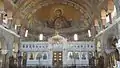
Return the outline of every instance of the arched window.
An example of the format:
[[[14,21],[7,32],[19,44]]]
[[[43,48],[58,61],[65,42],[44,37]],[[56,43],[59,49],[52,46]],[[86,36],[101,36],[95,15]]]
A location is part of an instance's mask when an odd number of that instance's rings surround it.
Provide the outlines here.
[[[78,39],[78,34],[74,34],[74,40],[77,41]]]
[[[107,16],[106,17],[106,23],[109,23],[110,21],[109,15]]]
[[[111,15],[113,19],[117,14],[115,5],[114,4],[114,9]]]
[[[39,36],[39,40],[43,40],[43,34],[40,34]]]

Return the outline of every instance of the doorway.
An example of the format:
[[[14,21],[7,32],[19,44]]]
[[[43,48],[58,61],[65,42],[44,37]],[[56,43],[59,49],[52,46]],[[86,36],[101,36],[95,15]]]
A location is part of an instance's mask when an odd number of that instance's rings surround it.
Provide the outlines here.
[[[63,55],[62,51],[53,51],[53,64],[54,68],[62,68],[63,60]]]

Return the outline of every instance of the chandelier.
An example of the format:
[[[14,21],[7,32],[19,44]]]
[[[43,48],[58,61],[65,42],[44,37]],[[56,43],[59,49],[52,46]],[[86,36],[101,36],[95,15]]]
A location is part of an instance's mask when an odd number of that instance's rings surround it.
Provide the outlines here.
[[[62,36],[59,35],[57,31],[55,31],[55,36],[52,36],[52,37],[48,39],[48,42],[51,44],[63,44],[67,43],[67,39]]]

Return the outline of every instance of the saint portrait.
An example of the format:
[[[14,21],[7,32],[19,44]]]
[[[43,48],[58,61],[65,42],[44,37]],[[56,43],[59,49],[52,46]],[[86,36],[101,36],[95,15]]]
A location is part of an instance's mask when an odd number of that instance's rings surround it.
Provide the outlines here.
[[[51,28],[58,29],[71,27],[71,21],[67,20],[63,14],[63,13],[62,9],[56,9],[54,12],[54,17],[51,19],[47,21],[47,26]]]

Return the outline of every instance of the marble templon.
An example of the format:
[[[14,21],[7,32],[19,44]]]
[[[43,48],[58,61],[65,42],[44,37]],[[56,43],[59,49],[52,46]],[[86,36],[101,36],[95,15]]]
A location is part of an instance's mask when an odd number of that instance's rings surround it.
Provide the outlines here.
[[[95,48],[94,42],[83,41],[79,42],[69,42],[65,44],[50,44],[47,42],[21,42],[21,47],[20,49],[23,54],[24,52],[27,53],[27,66],[35,66],[40,64],[42,66],[51,66],[56,65],[59,61],[59,65],[60,64],[63,66],[70,66],[74,64],[76,64],[78,66],[89,66],[89,61],[90,57],[93,57],[94,56]],[[40,60],[37,58],[40,57]]]

